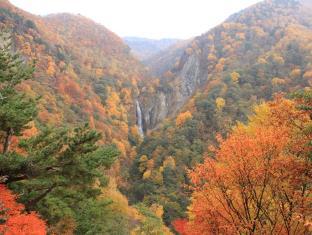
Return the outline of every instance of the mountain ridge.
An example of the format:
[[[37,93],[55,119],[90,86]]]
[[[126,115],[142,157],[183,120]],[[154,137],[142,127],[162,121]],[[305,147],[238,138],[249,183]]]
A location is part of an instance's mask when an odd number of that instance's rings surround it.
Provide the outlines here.
[[[267,34],[274,31],[274,26],[270,26],[269,20],[273,21],[273,17],[276,17],[274,24],[281,29],[282,25],[278,25],[278,21],[287,23],[290,28],[291,24],[286,22],[294,20],[294,24],[302,25],[306,30],[310,30],[311,26],[311,16],[310,12],[306,12],[304,7],[298,1],[290,0],[270,0],[258,3],[229,17],[225,22],[205,33],[191,41],[175,64],[164,73],[161,77],[161,82],[169,92],[167,95],[159,89],[159,96],[151,100],[159,100],[153,108],[152,104],[145,108],[145,119],[146,130],[149,127],[153,128],[158,123],[167,116],[176,113],[194,93],[197,88],[204,85],[211,70],[207,71],[209,65],[207,49],[203,50],[206,44],[211,44],[214,49],[214,54],[210,54],[210,61],[222,58],[226,52],[225,50],[230,48],[232,43],[230,40],[228,45],[221,45],[214,46],[214,41],[206,38],[217,35],[217,40],[221,40],[225,36],[220,35],[221,30],[225,30],[235,23],[238,27],[252,27],[255,32],[258,30],[263,31]],[[237,63],[250,63],[250,57],[246,56],[242,53],[243,48],[236,51]],[[271,41],[263,42],[259,41],[259,48],[262,47],[268,51],[273,44],[279,41],[274,42],[271,34]],[[257,27],[257,23],[249,25],[248,21],[252,21],[251,14],[257,20],[262,21],[267,27],[262,29]],[[288,12],[284,12],[283,15],[279,15],[278,10],[270,11],[274,7],[286,8]],[[255,61],[259,49],[250,50],[249,56],[253,57],[253,61]],[[237,37],[245,37],[249,34],[254,37],[251,33],[243,32],[241,35],[237,32]],[[159,117],[151,110],[160,108],[161,110],[155,113],[160,113]],[[149,102],[145,100],[151,94],[147,94],[145,99],[142,94],[143,103]],[[262,15],[258,15],[264,13],[267,7],[268,12]],[[203,51],[206,57],[201,56]],[[170,102],[170,100],[175,100],[175,103]],[[287,17],[289,13],[294,15]],[[272,13],[276,15],[271,15],[267,15]],[[246,20],[246,23],[241,21]],[[242,15],[244,18],[240,19]],[[239,31],[239,28],[235,31]],[[246,40],[237,38],[240,40]],[[222,46],[226,49],[220,47]]]
[[[131,48],[132,53],[139,59],[144,62],[144,61],[157,54],[158,53],[160,53],[168,48],[182,40],[178,39],[167,38],[159,39],[152,39],[140,37],[124,37],[123,39],[127,45]]]

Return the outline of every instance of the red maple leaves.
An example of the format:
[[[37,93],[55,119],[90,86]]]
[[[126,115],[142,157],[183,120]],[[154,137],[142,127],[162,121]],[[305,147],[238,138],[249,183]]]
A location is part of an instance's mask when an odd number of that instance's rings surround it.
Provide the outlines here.
[[[0,184],[0,234],[9,235],[46,235],[46,225],[44,221],[40,219],[37,213],[33,212],[28,213],[24,212],[24,206],[16,201],[16,197],[9,189],[8,190],[4,184]]]

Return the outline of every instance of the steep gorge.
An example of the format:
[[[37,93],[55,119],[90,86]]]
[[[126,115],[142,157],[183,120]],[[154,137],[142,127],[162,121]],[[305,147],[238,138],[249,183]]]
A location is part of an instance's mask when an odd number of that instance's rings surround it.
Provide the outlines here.
[[[142,108],[144,129],[147,133],[144,142],[140,145],[130,173],[132,185],[129,195],[131,202],[143,201],[148,204],[156,201],[164,207],[164,219],[168,225],[176,218],[184,218],[186,209],[189,204],[189,197],[187,172],[199,163],[208,155],[213,156],[213,146],[218,145],[218,140],[225,138],[237,122],[245,123],[254,106],[268,100],[281,93],[287,97],[292,93],[299,90],[310,90],[312,83],[312,15],[305,1],[283,0],[270,0],[261,2],[230,17],[223,23],[191,41],[185,48],[183,53],[173,66],[158,79],[150,79],[148,84],[154,84],[153,88],[147,85],[140,88],[139,102]]]
[[[144,129],[153,129],[167,117],[173,117],[189,100],[197,91],[201,92],[222,78],[236,71],[242,71],[240,75],[240,83],[251,84],[256,100],[270,98],[275,91],[258,92],[261,82],[254,83],[247,77],[256,76],[251,74],[260,60],[271,60],[262,63],[277,63],[273,57],[282,56],[284,61],[278,66],[283,67],[291,62],[287,54],[281,56],[281,49],[296,50],[305,57],[310,48],[309,40],[311,32],[311,15],[308,11],[309,7],[307,1],[265,1],[231,16],[223,23],[206,33],[197,37],[180,48],[181,56],[171,57],[174,62],[169,68],[166,60],[161,61],[157,64],[156,71],[164,71],[160,76],[160,80],[153,95],[145,89],[141,89],[140,101],[143,105]],[[275,84],[276,90],[288,92],[288,88],[293,89],[294,82],[298,85],[309,86],[308,81],[300,80],[305,71],[309,70],[307,62],[304,66],[294,63],[291,68],[301,67],[301,78],[296,81],[286,80],[291,71],[277,71],[273,74],[266,74],[268,79],[278,78],[283,80],[279,88]],[[172,49],[164,52],[164,57],[172,53]],[[153,70],[155,75],[155,64],[151,64]],[[307,42],[306,48],[301,47]],[[295,48],[290,49],[291,45]]]

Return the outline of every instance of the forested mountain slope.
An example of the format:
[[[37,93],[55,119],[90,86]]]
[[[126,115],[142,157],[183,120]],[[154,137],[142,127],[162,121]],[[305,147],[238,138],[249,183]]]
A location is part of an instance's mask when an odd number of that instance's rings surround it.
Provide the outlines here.
[[[265,100],[272,99],[276,93],[283,92],[287,95],[298,90],[311,88],[312,78],[312,12],[305,4],[310,1],[277,0],[269,0],[260,3],[231,16],[223,23],[206,33],[194,39],[187,47],[177,63],[160,78],[159,84],[154,90],[148,89],[142,89],[140,96],[140,101],[143,111],[143,121],[145,130],[159,128],[145,138],[131,171],[132,181],[131,200],[149,203],[156,201],[164,206],[165,210],[164,217],[167,223],[178,217],[183,217],[189,201],[187,169],[191,168],[203,160],[203,156],[210,152],[208,146],[218,143],[214,137],[220,135],[224,137],[237,121],[245,121],[253,106]]]
[[[14,7],[7,1],[0,1],[0,24],[1,30],[13,31],[14,45],[28,60],[35,60],[36,64],[35,81],[28,81],[22,84],[22,89],[32,96],[40,96],[39,104],[40,108],[38,122],[60,125],[64,123],[71,124],[86,122],[90,122],[91,127],[103,132],[103,142],[116,144],[121,151],[124,159],[133,150],[128,140],[129,134],[134,142],[138,140],[139,136],[136,126],[136,117],[134,100],[138,93],[137,85],[144,76],[144,69],[138,61],[131,56],[130,50],[119,37],[104,27],[80,15],[59,14],[42,17],[35,16]]]
[[[180,58],[187,46],[191,39],[189,40],[185,40],[177,42],[166,49],[161,51],[156,54],[151,56],[143,61],[143,62],[148,68],[150,73],[156,77],[160,77],[166,72],[176,65],[176,63],[178,63]]]
[[[286,1],[265,1],[232,16],[220,25],[190,42],[183,54],[174,64],[174,66],[164,73],[156,90],[156,95],[142,93],[141,98],[144,111],[145,129],[154,128],[163,118],[176,112],[194,95],[198,88],[202,90],[211,89],[211,85],[220,87],[227,84],[227,90],[235,89],[228,85],[231,72],[238,72],[240,77],[239,83],[241,88],[251,86],[252,93],[258,98],[269,98],[275,91],[286,91],[308,85],[310,66],[309,68],[311,45],[311,15],[307,1]]]

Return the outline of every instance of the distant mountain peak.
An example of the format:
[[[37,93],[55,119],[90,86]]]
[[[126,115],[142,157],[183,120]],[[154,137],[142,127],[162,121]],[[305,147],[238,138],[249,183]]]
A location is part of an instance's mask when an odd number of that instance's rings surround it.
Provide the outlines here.
[[[167,49],[181,40],[177,39],[168,38],[158,39],[152,39],[140,37],[124,37],[123,39],[127,45],[131,48],[132,52],[138,59],[142,60],[146,60],[157,54],[162,51]]]

